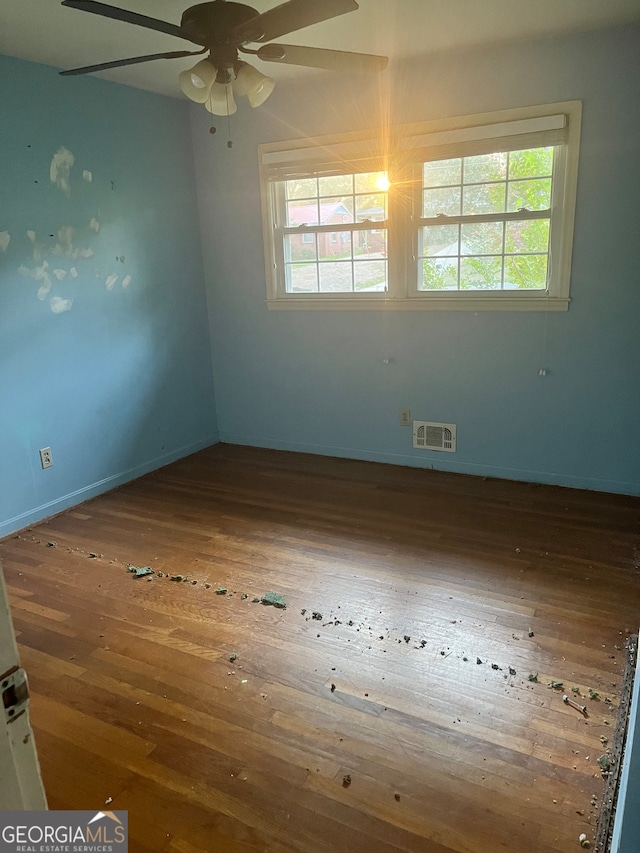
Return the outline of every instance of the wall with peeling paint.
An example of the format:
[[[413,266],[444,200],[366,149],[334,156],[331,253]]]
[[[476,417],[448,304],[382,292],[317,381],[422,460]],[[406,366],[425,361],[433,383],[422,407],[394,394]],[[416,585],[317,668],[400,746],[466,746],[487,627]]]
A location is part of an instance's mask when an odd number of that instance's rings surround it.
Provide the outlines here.
[[[211,318],[220,434],[223,441],[640,495],[640,445],[638,438],[640,371],[640,308],[638,223],[640,219],[640,114],[638,94],[639,26],[634,26],[412,60],[372,79],[341,78],[339,98],[333,75],[277,86],[265,105],[252,111],[242,100],[231,120],[232,150],[226,148],[226,123],[221,120],[215,137],[208,134],[211,117],[198,106],[191,109],[203,226],[205,266],[213,307]],[[267,311],[256,147],[259,143],[556,102],[575,99],[584,101],[570,307],[567,313],[380,311]],[[399,409],[409,408],[417,420],[457,423],[457,453],[413,450],[411,430],[399,424]]]
[[[2,91],[0,131],[0,536],[217,441],[216,413],[187,106],[181,102],[88,77],[60,78],[54,68],[0,56]],[[54,466],[42,471],[37,450],[51,446]]]

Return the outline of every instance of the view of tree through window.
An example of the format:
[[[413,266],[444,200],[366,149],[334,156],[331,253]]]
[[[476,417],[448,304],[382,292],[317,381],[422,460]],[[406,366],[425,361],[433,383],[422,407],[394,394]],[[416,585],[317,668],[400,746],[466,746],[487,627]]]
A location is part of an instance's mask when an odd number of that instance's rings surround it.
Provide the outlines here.
[[[286,216],[284,231],[284,256],[286,289],[289,293],[376,291],[385,290],[387,286],[387,177],[382,171],[357,174],[343,174],[287,180],[284,184]]]
[[[424,290],[508,290],[523,289],[544,290],[546,286],[551,210],[551,192],[554,151],[552,146],[516,151],[500,152],[428,162],[422,165],[422,206],[419,231],[420,289]]]

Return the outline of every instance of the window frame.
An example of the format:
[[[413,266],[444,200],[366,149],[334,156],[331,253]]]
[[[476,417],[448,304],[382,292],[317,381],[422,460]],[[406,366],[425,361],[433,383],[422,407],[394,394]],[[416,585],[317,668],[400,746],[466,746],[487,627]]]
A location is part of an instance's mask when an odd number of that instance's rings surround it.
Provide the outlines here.
[[[259,145],[260,178],[268,309],[302,310],[433,310],[566,311],[568,307],[580,140],[581,101],[572,101],[430,121],[393,127],[383,139],[370,133],[350,133]],[[418,289],[418,243],[422,220],[422,163],[507,150],[521,150],[550,145],[555,147],[551,202],[547,289],[430,291]],[[284,277],[284,234],[292,232],[284,223],[284,183],[288,178],[384,171],[389,175],[387,219],[375,224],[387,230],[388,288],[385,292],[286,293]],[[371,221],[349,223],[348,231],[371,228]],[[335,225],[308,226],[308,231],[337,230]]]

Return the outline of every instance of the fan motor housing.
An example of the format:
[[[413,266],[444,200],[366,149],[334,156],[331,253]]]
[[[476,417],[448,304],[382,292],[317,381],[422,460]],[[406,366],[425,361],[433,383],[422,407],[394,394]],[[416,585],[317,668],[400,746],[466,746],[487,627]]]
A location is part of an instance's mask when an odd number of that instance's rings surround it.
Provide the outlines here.
[[[238,44],[232,35],[235,28],[258,16],[259,12],[248,5],[220,0],[213,0],[213,2],[207,2],[195,5],[185,10],[181,20],[181,28],[201,41],[206,41],[208,47],[229,44]]]

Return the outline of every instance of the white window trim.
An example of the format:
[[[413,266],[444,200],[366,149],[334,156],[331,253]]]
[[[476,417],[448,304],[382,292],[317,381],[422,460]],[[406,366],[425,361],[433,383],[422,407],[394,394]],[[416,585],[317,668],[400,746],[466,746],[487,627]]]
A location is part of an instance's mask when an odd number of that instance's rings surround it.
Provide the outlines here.
[[[268,309],[281,310],[367,310],[566,311],[568,307],[580,140],[581,101],[559,103],[402,125],[391,129],[387,139],[376,138],[370,133],[351,133],[259,145],[260,177]],[[425,160],[457,155],[469,145],[474,154],[483,146],[496,151],[496,139],[508,149],[533,145],[558,144],[558,178],[554,175],[551,215],[552,223],[549,257],[551,287],[544,291],[419,291],[417,285],[415,241],[418,231],[408,199],[395,188],[414,180],[414,167]],[[272,181],[281,181],[296,174],[303,176],[344,172],[344,161],[355,171],[388,171],[390,179],[388,225],[389,292],[353,294],[286,293],[279,269],[283,262],[281,233],[282,223],[278,223],[278,209],[283,209],[277,192],[271,193]]]

